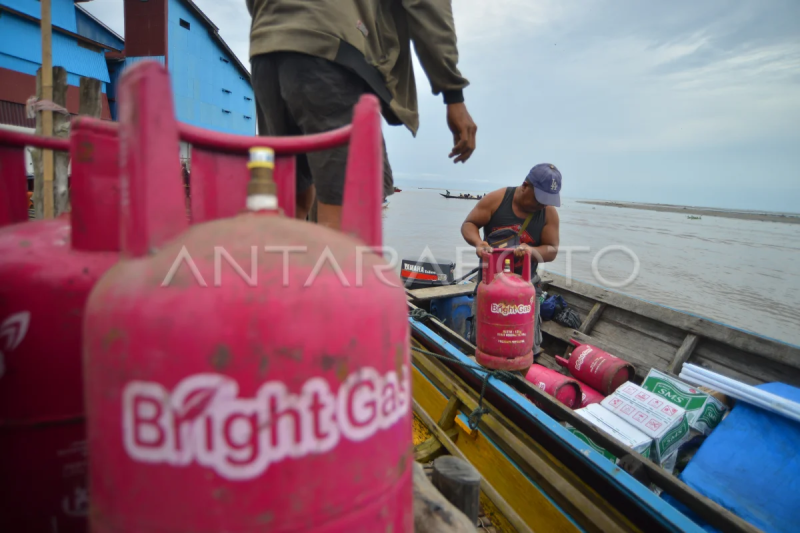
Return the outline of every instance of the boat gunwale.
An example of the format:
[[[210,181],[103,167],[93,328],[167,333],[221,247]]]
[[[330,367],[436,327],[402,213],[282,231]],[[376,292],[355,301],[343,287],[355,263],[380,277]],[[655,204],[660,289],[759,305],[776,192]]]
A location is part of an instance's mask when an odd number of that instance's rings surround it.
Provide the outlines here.
[[[629,474],[591,448],[564,428],[548,413],[535,406],[517,389],[491,376],[487,383],[487,390],[491,389],[531,422],[553,437],[565,451],[584,464],[588,464],[593,471],[628,494],[630,498],[659,515],[673,516],[678,523],[688,523],[697,528],[696,524],[674,507],[653,493]],[[758,529],[713,501],[698,493],[675,477],[608,436],[599,432],[572,411],[526,382],[528,386],[526,392],[556,412],[571,425],[582,431],[600,445],[619,456],[630,456],[643,467],[651,481],[713,526],[721,527],[727,531],[758,532]],[[416,319],[408,317],[413,330],[459,361],[468,364],[462,370],[480,381],[487,372],[474,368],[478,365],[433,330]],[[442,329],[450,329],[442,324]],[[451,368],[458,375],[457,369]]]

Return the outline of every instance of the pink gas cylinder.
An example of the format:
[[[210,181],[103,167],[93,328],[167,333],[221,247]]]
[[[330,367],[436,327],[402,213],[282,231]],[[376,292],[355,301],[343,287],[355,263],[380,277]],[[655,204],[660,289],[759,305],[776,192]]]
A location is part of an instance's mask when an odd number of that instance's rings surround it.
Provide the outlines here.
[[[511,265],[513,261],[513,249],[497,248],[490,254],[483,278],[478,287],[476,301],[477,324],[476,329],[476,361],[487,368],[505,370],[519,370],[528,368],[533,363],[533,353],[535,318],[535,289],[531,282],[531,271],[530,260],[523,261],[523,276],[513,273]],[[497,268],[502,260],[503,268]]]
[[[527,380],[548,394],[554,397],[563,404],[571,408],[576,407],[580,403],[581,393],[578,383],[573,379],[563,375],[556,371],[537,364],[533,364],[528,371],[526,375]]]
[[[606,397],[592,388],[585,384],[579,381],[576,381],[579,386],[581,390],[581,397],[580,408],[583,408],[591,404],[599,403]]]
[[[0,481],[0,530],[12,532],[86,532],[88,525],[87,459],[82,378],[82,323],[84,306],[90,290],[99,277],[117,260],[119,217],[118,141],[111,125],[83,118],[72,121],[71,142],[0,130],[0,198],[14,198],[14,206],[24,207],[17,197],[4,194],[25,183],[23,146],[40,146],[71,151],[71,212],[56,219],[27,222],[28,210],[0,212],[0,218],[9,225],[0,228]]]
[[[84,326],[87,417],[90,462],[91,526],[93,533],[219,531],[235,533],[264,532],[413,531],[411,393],[407,305],[401,281],[380,255],[382,168],[379,102],[366,94],[356,106],[352,125],[331,134],[290,138],[244,137],[185,129],[175,122],[168,73],[156,62],[140,62],[123,73],[119,98],[123,166],[122,259],[95,287],[88,302]],[[333,147],[350,141],[341,232],[283,216],[285,187],[294,189],[293,167],[294,153]],[[180,131],[191,133],[193,146],[204,149],[207,163],[216,156],[236,177],[249,169],[251,177],[237,211],[187,228],[178,151]],[[209,185],[207,197],[192,192],[192,200],[208,213],[224,213],[212,198],[229,194]],[[206,168],[202,173],[193,157],[192,188],[205,179],[218,179]]]
[[[634,377],[634,369],[633,365],[606,352],[592,345],[580,343],[574,340],[569,341],[576,347],[568,360],[557,356],[556,360],[559,365],[566,367],[574,377],[605,395],[611,394],[621,385]]]

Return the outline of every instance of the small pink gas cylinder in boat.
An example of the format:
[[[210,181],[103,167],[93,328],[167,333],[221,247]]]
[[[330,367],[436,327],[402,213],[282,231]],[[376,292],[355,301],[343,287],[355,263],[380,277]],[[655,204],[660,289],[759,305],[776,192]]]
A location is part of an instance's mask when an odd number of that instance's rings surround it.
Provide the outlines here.
[[[117,261],[119,245],[119,210],[118,141],[112,124],[80,117],[71,123],[71,142],[0,130],[0,230],[0,523],[0,531],[82,533],[88,528],[88,484],[82,372],[82,323],[84,307],[93,284]],[[24,147],[28,145],[71,151],[71,212],[55,219],[28,221],[28,211],[18,199],[25,186]],[[13,199],[13,205],[3,203]]]
[[[234,532],[413,532],[411,394],[407,304],[399,277],[377,252],[381,243],[382,158],[379,102],[368,94],[356,105],[352,124],[342,130],[309,137],[276,138],[224,135],[186,127],[175,122],[168,73],[157,62],[141,62],[124,72],[120,90],[120,129],[123,185],[122,258],[100,281],[89,298],[84,326],[92,533],[220,531]],[[341,232],[282,215],[281,188],[294,188],[294,154],[342,145],[350,141]],[[178,154],[179,131],[193,134],[192,145],[205,153],[192,161],[192,209],[202,204],[205,213],[222,213],[214,198],[242,197],[237,211],[188,227]],[[250,171],[247,192],[211,187],[201,181],[221,179],[212,170],[224,166],[229,184]],[[195,185],[208,193],[195,194]]]
[[[581,390],[581,397],[580,408],[583,408],[591,404],[599,403],[606,397],[592,388],[585,384],[579,381],[576,381],[579,386]]]
[[[634,377],[634,369],[633,365],[606,352],[592,345],[580,343],[574,340],[569,341],[576,347],[572,352],[569,360],[556,356],[556,361],[560,365],[568,368],[570,373],[580,381],[595,389],[601,394],[608,395],[612,393],[621,385]]]
[[[554,397],[560,402],[570,408],[577,408],[580,402],[581,396],[580,388],[577,382],[573,379],[563,375],[556,371],[537,364],[533,364],[528,371],[525,378],[531,383],[548,394]]]
[[[513,249],[497,248],[489,255],[483,278],[477,289],[476,306],[476,348],[476,361],[487,368],[503,370],[518,370],[527,369],[533,362],[533,354],[535,315],[535,289],[531,282],[531,266],[529,260],[524,261],[522,277],[512,271],[513,258]],[[498,269],[501,262],[504,266]]]

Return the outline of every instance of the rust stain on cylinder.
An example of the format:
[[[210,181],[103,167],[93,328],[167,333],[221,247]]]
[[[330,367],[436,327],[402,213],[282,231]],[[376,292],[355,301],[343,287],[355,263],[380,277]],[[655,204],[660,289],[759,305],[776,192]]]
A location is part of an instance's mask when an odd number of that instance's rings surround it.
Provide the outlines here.
[[[211,364],[216,370],[221,371],[228,367],[230,362],[231,356],[230,352],[227,346],[221,344],[217,346],[217,347],[211,357]]]

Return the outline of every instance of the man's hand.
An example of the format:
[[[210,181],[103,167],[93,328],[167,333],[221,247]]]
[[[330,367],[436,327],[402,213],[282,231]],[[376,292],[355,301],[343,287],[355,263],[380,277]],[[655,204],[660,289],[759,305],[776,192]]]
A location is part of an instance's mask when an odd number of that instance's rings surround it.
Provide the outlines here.
[[[514,255],[518,258],[522,257],[526,255],[530,255],[534,252],[533,248],[528,245],[523,243],[516,247],[514,251]]]
[[[447,104],[447,120],[448,126],[453,134],[454,146],[449,156],[451,158],[456,156],[454,163],[463,162],[469,159],[476,147],[476,137],[477,127],[467,110],[465,103]]]
[[[486,241],[482,241],[479,245],[476,246],[476,254],[479,258],[483,258],[485,254],[486,255],[491,254],[493,249]]]

